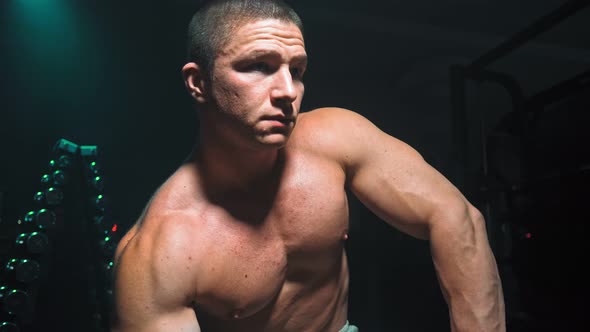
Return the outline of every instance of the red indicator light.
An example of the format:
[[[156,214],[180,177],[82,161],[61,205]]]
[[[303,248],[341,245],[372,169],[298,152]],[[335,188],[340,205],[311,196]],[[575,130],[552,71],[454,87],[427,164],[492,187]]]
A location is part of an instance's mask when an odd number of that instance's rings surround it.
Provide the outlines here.
[[[525,235],[526,240],[527,239],[531,239],[532,238],[532,234],[529,232],[528,231]]]
[[[116,232],[117,230],[117,224],[114,224],[111,229],[112,232]]]

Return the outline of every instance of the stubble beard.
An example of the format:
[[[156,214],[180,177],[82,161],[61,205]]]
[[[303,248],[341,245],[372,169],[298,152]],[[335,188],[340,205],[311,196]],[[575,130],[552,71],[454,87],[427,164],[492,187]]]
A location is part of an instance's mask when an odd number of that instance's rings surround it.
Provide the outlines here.
[[[260,148],[264,148],[277,149],[283,148],[287,143],[289,139],[292,132],[292,128],[286,128],[282,130],[276,131],[271,129],[270,131],[266,130],[259,132],[254,133],[257,144]]]
[[[259,119],[252,120],[232,114],[222,113],[218,119],[218,123],[214,125],[219,132],[217,134],[222,136],[225,143],[242,149],[259,151],[264,150],[275,150],[283,148],[287,143],[295,126],[295,122],[289,123],[287,128],[262,128],[264,121]]]

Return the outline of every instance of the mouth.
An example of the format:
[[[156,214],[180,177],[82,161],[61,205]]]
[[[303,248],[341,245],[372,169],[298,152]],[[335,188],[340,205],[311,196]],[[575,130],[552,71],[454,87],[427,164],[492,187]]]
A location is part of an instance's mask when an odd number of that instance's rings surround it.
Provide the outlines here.
[[[286,120],[282,119],[280,120],[270,119],[266,119],[268,120],[264,120],[270,127],[271,128],[286,128],[290,127],[293,121],[291,120]]]
[[[277,125],[282,125],[287,126],[294,122],[296,120],[292,117],[280,116],[270,116],[266,117],[263,117],[262,120],[265,121],[276,124]]]

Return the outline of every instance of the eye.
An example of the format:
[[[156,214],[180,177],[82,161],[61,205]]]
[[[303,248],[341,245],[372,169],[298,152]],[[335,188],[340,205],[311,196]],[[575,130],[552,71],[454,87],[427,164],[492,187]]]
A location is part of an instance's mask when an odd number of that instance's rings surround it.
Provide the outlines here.
[[[260,72],[267,73],[271,72],[271,66],[264,62],[257,62],[248,66],[248,71],[256,71]]]
[[[305,72],[304,68],[300,67],[291,67],[290,70],[291,74],[294,79],[301,79],[303,78],[304,70]]]

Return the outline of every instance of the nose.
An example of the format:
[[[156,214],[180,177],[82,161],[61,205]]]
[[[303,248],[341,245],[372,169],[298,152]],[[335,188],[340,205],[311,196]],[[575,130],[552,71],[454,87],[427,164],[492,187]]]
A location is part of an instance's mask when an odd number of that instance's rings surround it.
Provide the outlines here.
[[[274,83],[271,92],[271,99],[275,102],[290,104],[297,99],[298,93],[297,88],[292,76],[289,67],[283,67],[276,72]]]

